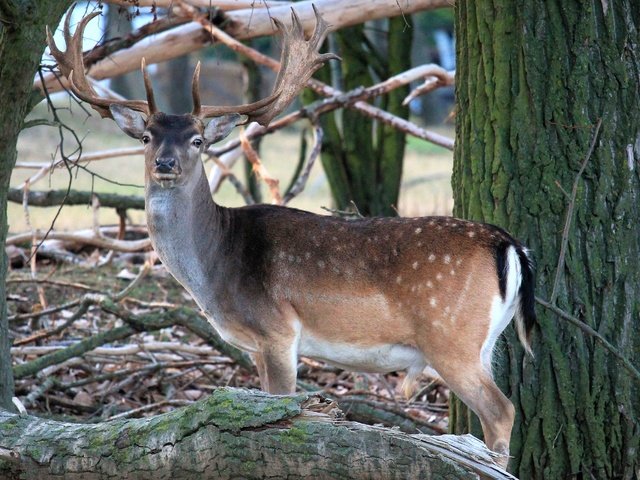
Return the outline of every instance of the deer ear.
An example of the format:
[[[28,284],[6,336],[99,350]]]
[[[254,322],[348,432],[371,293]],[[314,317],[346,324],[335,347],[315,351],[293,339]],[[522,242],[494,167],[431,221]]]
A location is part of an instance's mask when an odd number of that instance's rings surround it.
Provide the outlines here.
[[[119,104],[113,104],[108,106],[113,118],[122,131],[128,135],[136,139],[140,139],[146,128],[146,123],[141,113]]]
[[[230,134],[233,129],[242,121],[242,115],[235,113],[232,114],[228,114],[213,118],[208,124],[205,129],[204,134],[207,144],[213,144],[223,139]]]

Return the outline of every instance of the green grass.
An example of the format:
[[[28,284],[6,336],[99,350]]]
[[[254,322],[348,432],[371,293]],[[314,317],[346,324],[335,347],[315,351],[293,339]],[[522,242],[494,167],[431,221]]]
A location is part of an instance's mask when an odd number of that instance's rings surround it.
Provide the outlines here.
[[[450,179],[452,164],[452,152],[417,138],[409,137],[404,167],[403,188],[398,208],[402,215],[450,214],[452,205]],[[32,186],[33,190],[65,189],[70,181],[73,189],[115,193],[142,195],[144,178],[142,156],[97,161],[87,165],[88,171],[75,168],[71,171],[59,169]],[[97,115],[88,116],[74,104],[73,109],[60,112],[62,118],[76,133],[82,141],[82,148],[85,153],[109,149],[138,146],[138,142],[122,133],[112,120],[101,120]],[[262,142],[261,159],[271,174],[280,180],[281,191],[285,189],[289,182],[298,157],[299,135],[294,128],[266,136]],[[38,126],[22,132],[18,145],[18,163],[44,163],[58,157],[59,133],[56,127]],[[331,207],[330,191],[319,161],[314,168],[303,193],[291,202],[289,206],[326,214],[322,207]],[[91,227],[93,215],[91,208],[83,206],[64,207],[55,225],[57,229],[72,230]],[[48,229],[58,208],[32,208],[28,210],[32,227],[36,229]],[[10,233],[27,232],[28,225],[21,205],[10,203],[8,208]],[[226,181],[215,196],[217,203],[228,206],[241,206],[243,201],[230,184]],[[10,184],[16,186],[35,173],[35,170],[15,169]],[[99,213],[100,224],[112,224],[117,222],[117,216],[112,209],[101,209]],[[64,150],[68,155],[78,147],[71,134],[65,132]],[[29,118],[50,118],[45,106],[40,104]],[[130,218],[135,223],[144,223],[144,212],[129,211]],[[232,170],[244,182],[241,161]],[[441,127],[437,132],[453,136],[451,127]],[[60,105],[70,107],[68,100],[60,99]],[[268,192],[263,188],[265,201],[269,200]]]

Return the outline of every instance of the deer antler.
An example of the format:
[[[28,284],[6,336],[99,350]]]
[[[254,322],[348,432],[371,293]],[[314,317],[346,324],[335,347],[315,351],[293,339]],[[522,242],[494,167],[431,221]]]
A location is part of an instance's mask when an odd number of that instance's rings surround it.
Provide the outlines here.
[[[281,56],[281,67],[274,85],[271,95],[254,103],[232,106],[212,106],[200,105],[199,82],[200,64],[198,64],[194,73],[192,90],[194,107],[192,114],[204,119],[231,113],[247,114],[248,118],[247,122],[255,121],[265,126],[276,116],[284,110],[306,84],[310,77],[327,61],[331,59],[340,59],[337,55],[330,53],[321,54],[317,52],[321,46],[328,33],[328,26],[313,5],[316,21],[316,27],[310,39],[305,41],[303,28],[297,15],[292,8],[292,22],[290,27],[286,27],[277,19],[273,19],[276,26],[283,34],[283,46]]]
[[[71,91],[79,98],[87,102],[104,118],[113,118],[109,109],[109,105],[120,104],[150,116],[157,111],[150,80],[146,71],[144,58],[141,65],[147,97],[147,101],[137,100],[119,100],[101,97],[96,93],[85,74],[82,46],[82,39],[86,25],[100,13],[95,12],[83,18],[79,23],[74,34],[70,34],[70,22],[75,3],[65,18],[63,33],[66,45],[66,51],[62,51],[58,48],[48,27],[46,28],[47,40],[51,53],[58,63],[59,70],[68,80]]]

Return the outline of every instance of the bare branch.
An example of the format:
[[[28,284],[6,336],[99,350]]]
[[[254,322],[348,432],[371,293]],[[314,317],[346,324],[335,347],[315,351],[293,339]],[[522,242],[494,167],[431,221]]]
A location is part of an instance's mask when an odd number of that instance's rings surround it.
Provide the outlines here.
[[[304,190],[312,169],[321,152],[323,137],[323,131],[317,119],[312,122],[314,142],[312,150],[306,162],[305,168],[299,177],[295,181],[288,192],[285,195],[283,199],[283,204],[285,205]]]
[[[268,171],[260,159],[256,151],[252,147],[244,132],[241,129],[239,137],[242,149],[248,160],[252,165],[253,172],[263,180],[268,187],[272,197],[272,204],[282,205],[283,200],[279,188],[279,181],[270,175]]]
[[[119,51],[92,66],[88,73],[96,80],[108,78],[130,72],[139,68],[143,56],[149,65],[164,61],[196,51],[210,44],[212,39],[199,22],[192,22],[162,33],[144,38],[128,49]],[[401,9],[396,0],[353,0],[347,3],[333,0],[307,0],[295,3],[295,7],[305,30],[310,32],[315,24],[315,18],[312,6],[313,4],[334,30],[376,19],[408,14],[430,9],[451,7],[451,0],[403,0]],[[275,33],[272,22],[272,17],[284,22],[290,14],[290,6],[284,5],[279,7],[262,9],[250,8],[226,12],[225,32],[239,39],[247,39]],[[63,87],[53,74],[46,76],[45,83],[48,90],[52,92],[59,90]],[[42,83],[36,80],[35,87],[40,90]]]
[[[118,240],[103,236],[99,237],[93,235],[93,232],[80,232],[72,233],[52,231],[48,233],[37,230],[35,233],[35,239],[47,239],[68,241],[110,250],[114,250],[122,252],[132,252],[145,251],[151,249],[151,244],[149,239],[133,240]],[[6,245],[14,245],[23,243],[28,241],[33,237],[29,232],[12,236],[7,239]]]
[[[638,381],[640,381],[640,371],[609,342],[601,335],[588,325],[577,318],[569,314],[555,305],[540,298],[536,297],[536,302],[553,312],[561,318],[568,321],[572,324],[577,327],[585,333],[591,336],[602,345],[619,360],[623,367]]]

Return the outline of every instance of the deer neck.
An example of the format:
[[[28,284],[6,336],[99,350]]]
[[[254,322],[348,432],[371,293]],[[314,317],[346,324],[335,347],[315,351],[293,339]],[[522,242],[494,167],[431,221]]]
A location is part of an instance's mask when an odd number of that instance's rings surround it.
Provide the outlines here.
[[[217,268],[216,254],[224,249],[224,225],[226,221],[226,212],[213,201],[203,166],[195,179],[184,185],[179,185],[172,188],[164,188],[147,178],[145,185],[146,213],[150,238],[154,248],[159,257],[173,276],[189,291],[201,308],[208,311],[214,307],[202,304],[202,299],[211,297],[210,293],[216,279],[212,274]]]

